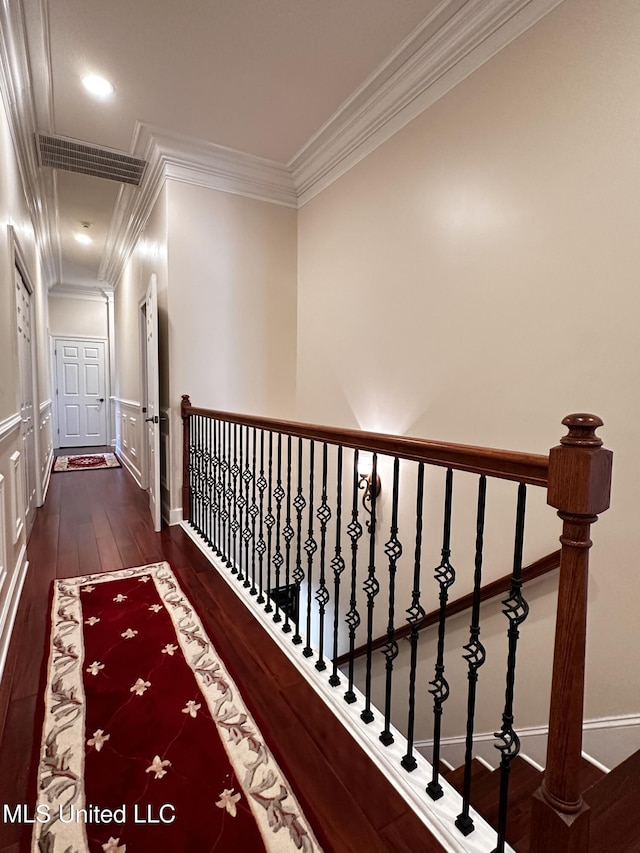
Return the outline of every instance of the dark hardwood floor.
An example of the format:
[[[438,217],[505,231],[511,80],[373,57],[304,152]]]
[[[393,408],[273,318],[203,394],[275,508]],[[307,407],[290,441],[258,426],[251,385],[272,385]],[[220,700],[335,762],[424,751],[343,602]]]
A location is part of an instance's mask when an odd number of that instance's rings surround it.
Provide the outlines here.
[[[0,853],[18,853],[28,841],[29,827],[2,823],[2,806],[27,802],[34,736],[34,716],[44,650],[50,583],[54,579],[132,566],[167,559],[200,613],[207,630],[238,683],[267,740],[293,786],[325,849],[342,853],[429,853],[443,850],[376,767],[365,756],[311,688],[178,526],[154,533],[145,495],[123,469],[53,473],[45,506],[38,511],[28,548],[29,569],[19,608],[0,693]]]

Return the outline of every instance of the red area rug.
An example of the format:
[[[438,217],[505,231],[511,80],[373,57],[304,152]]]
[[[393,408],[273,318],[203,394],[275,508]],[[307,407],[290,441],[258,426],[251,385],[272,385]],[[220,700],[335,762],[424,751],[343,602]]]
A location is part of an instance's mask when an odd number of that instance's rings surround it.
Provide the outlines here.
[[[146,851],[251,853],[257,851],[317,853],[321,849],[290,786],[273,757],[233,681],[167,563],[54,582],[51,633],[32,850],[62,853],[69,850],[123,853]]]
[[[102,454],[80,455],[69,455],[59,456],[54,459],[53,472],[67,471],[90,470],[105,468],[121,467],[120,463],[114,453],[103,453]]]

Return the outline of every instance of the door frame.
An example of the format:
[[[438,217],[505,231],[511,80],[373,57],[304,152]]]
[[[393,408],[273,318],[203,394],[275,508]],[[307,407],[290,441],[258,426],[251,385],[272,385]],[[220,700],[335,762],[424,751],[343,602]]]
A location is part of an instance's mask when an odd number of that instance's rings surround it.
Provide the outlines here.
[[[41,475],[41,465],[40,428],[41,424],[39,391],[38,384],[38,358],[37,335],[35,301],[35,290],[32,279],[29,273],[26,257],[14,227],[8,225],[8,234],[10,250],[9,255],[12,283],[15,278],[13,269],[17,268],[30,297],[29,304],[31,335],[31,386],[33,403],[34,455],[33,459],[36,494],[36,507],[42,506],[44,499],[44,490]],[[13,302],[13,316],[14,330],[17,317],[17,307],[15,295],[15,289],[12,284]],[[25,458],[25,479],[27,475],[26,470],[27,461]],[[26,530],[28,539],[30,530]],[[23,369],[18,364],[18,370]]]
[[[60,449],[59,436],[60,432],[59,409],[58,402],[59,398],[57,380],[56,346],[58,341],[69,340],[76,341],[101,342],[105,343],[105,402],[110,401],[111,387],[110,364],[110,347],[109,338],[105,337],[86,335],[66,335],[50,333],[50,361],[52,378],[53,398],[52,409],[55,426],[53,438],[53,448]],[[106,424],[105,445],[111,445],[112,439],[110,405],[105,405],[104,414]]]

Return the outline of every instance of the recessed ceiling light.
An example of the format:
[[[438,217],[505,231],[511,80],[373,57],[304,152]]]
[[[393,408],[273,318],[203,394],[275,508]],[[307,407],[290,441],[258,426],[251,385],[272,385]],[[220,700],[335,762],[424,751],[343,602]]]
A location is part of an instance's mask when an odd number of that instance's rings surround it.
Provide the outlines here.
[[[75,236],[75,240],[83,245],[90,245],[93,241],[91,237],[86,233],[77,233]]]
[[[96,75],[88,75],[82,78],[82,82],[86,89],[92,94],[97,97],[103,98],[108,96],[114,92],[114,86],[106,79]]]

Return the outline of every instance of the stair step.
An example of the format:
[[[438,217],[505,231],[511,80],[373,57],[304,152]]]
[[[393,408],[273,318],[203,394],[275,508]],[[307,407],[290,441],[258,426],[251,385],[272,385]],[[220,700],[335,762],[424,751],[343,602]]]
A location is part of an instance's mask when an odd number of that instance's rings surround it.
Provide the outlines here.
[[[464,781],[464,765],[452,770],[446,770],[442,775],[447,781],[458,793],[462,793]],[[480,779],[492,773],[492,770],[476,758],[473,758],[471,762],[471,791],[473,792],[475,788],[475,783]]]

